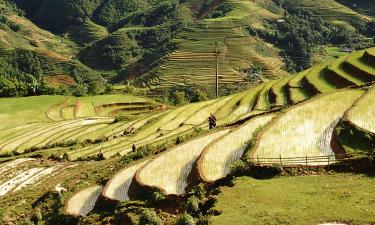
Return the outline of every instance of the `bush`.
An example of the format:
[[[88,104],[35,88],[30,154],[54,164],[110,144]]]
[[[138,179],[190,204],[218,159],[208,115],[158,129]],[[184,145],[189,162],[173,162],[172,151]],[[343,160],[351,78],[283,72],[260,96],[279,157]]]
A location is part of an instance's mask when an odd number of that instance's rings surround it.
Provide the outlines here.
[[[130,14],[140,10],[144,9],[148,6],[147,1],[143,0],[107,0],[100,8],[96,15],[96,20],[101,24],[107,26],[115,23],[119,21],[119,19],[129,15]]]
[[[190,215],[186,213],[185,213],[181,215],[178,219],[176,223],[176,225],[194,225],[196,224],[194,218]]]
[[[199,199],[201,199],[205,198],[205,197],[207,193],[206,188],[205,190],[204,184],[200,184],[196,186],[191,190],[190,194],[194,195],[195,196]]]
[[[186,206],[186,210],[189,214],[194,215],[198,215],[199,213],[200,208],[199,203],[200,205],[200,201],[197,197],[193,196],[191,197],[187,200]]]
[[[197,102],[204,101],[208,100],[208,98],[207,94],[203,92],[199,89],[195,89],[193,93],[193,97],[192,102]]]
[[[183,143],[185,141],[184,137],[180,136],[179,135],[176,139],[175,144],[177,145]]]
[[[285,10],[284,23],[278,23],[271,21],[265,25],[268,29],[257,30],[251,27],[246,28],[251,35],[258,35],[270,42],[279,46],[282,50],[281,55],[284,57],[287,68],[290,72],[300,71],[311,67],[313,63],[312,59],[317,53],[322,52],[322,45],[340,45],[358,49],[366,48],[369,43],[361,33],[366,33],[368,29],[363,21],[351,21],[352,25],[358,30],[353,31],[344,26],[334,24],[326,22],[319,16],[310,9],[301,8],[295,5],[295,2],[291,0],[277,0],[276,3]]]
[[[182,105],[190,102],[188,101],[190,100],[188,100],[185,92],[181,91],[174,91],[171,95],[171,100],[174,105]]]
[[[139,221],[138,225],[161,225],[163,224],[161,219],[159,218],[155,212],[155,211],[148,210],[144,210],[141,215]]]
[[[96,95],[105,93],[111,89],[110,85],[106,84],[105,81],[100,74],[79,63],[73,62],[63,62],[57,61],[27,50],[19,50],[11,53],[8,57],[0,58],[0,97],[19,97],[33,95],[53,95],[57,94],[62,95],[69,95],[73,94],[77,96],[81,96],[89,94]],[[69,74],[77,82],[76,86],[69,87],[62,85],[57,87],[48,84],[43,75],[46,74]]]

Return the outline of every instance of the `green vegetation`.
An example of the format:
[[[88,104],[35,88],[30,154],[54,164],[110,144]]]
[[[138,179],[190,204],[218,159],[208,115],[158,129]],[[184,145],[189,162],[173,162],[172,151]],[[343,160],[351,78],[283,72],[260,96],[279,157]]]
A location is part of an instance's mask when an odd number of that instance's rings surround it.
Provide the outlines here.
[[[171,0],[63,0],[59,1],[43,0],[0,0],[0,96],[9,96],[0,100],[0,223],[35,224],[166,224],[207,225],[211,216],[213,224],[270,223],[310,224],[328,222],[340,222],[358,224],[372,223],[374,214],[372,192],[373,178],[350,174],[340,174],[332,171],[345,171],[372,175],[374,164],[373,88],[375,79],[375,48],[350,52],[371,45],[374,32],[371,18],[331,0],[301,1],[255,0],[189,0],[185,1]],[[219,97],[215,100],[215,73],[216,61],[219,65]],[[240,177],[233,184],[233,176],[246,175],[264,179],[283,174],[267,181]],[[287,75],[285,69],[300,70],[310,68],[295,75]],[[307,175],[311,173],[318,176],[288,177],[296,174]],[[133,95],[150,95],[158,101]],[[40,29],[27,18],[55,34]]]
[[[372,32],[370,26],[364,21],[362,21],[359,15],[353,14],[348,18],[349,24],[353,26],[354,30],[350,27],[335,23],[324,16],[331,12],[322,12],[318,5],[308,5],[313,3],[309,3],[302,1],[304,3],[297,3],[288,0],[286,1],[276,1],[279,6],[285,10],[285,14],[282,22],[269,21],[268,30],[260,29],[256,29],[248,28],[249,32],[257,34],[263,37],[270,43],[275,43],[283,50],[281,53],[285,60],[286,66],[290,72],[305,70],[313,65],[313,57],[318,53],[323,51],[322,46],[326,45],[343,46],[353,49],[361,49],[372,46],[373,42],[365,37]]]
[[[49,87],[42,94],[58,94],[89,95],[109,92],[110,88],[99,88],[107,83],[129,84],[141,88],[150,96],[161,99],[170,91],[176,89],[200,89],[206,91],[209,98],[213,98],[216,57],[216,41],[219,61],[219,82],[222,95],[228,95],[245,89],[257,81],[264,79],[275,79],[286,75],[286,71],[301,71],[319,62],[341,56],[340,48],[360,49],[370,46],[373,42],[371,38],[375,35],[374,23],[359,10],[362,6],[348,8],[332,0],[323,2],[299,1],[239,1],[235,0],[215,1],[193,0],[184,1],[170,0],[144,0],[140,1],[128,0],[92,0],[74,1],[62,0],[58,2],[47,0],[42,1],[2,0],[0,4],[3,15],[0,21],[4,31],[0,35],[0,58],[6,60],[6,56],[12,49],[31,50],[33,55],[40,54],[47,58],[43,63],[54,69],[46,71],[41,67],[43,76],[54,77],[63,75],[72,77],[77,84],[64,84],[57,87]],[[24,89],[25,78],[13,80],[6,78],[20,88]],[[30,91],[19,90],[17,94],[3,94],[3,96],[17,96],[31,95]],[[7,63],[5,67],[13,71],[18,71],[17,65]],[[185,97],[190,100],[195,98],[192,92],[188,90]],[[35,26],[31,21],[37,25],[59,35],[54,35]],[[77,73],[87,74],[83,79],[77,77]],[[64,66],[55,66],[63,61]],[[51,84],[51,80],[47,80],[46,84]],[[257,71],[249,72],[258,67]],[[173,102],[173,98],[166,101]],[[21,54],[15,51],[15,55]]]
[[[107,84],[100,75],[100,74],[85,66],[78,62],[63,62],[55,60],[34,52],[24,50],[22,51],[14,51],[6,57],[0,59],[0,81],[1,85],[0,90],[0,96],[5,97],[21,97],[23,96],[52,94],[69,95],[81,96],[90,94],[91,95],[95,95],[107,93],[111,92],[111,85]],[[54,75],[56,74],[69,74],[72,76],[74,84],[72,86],[68,87],[64,85],[58,86],[54,86],[47,83],[46,75]]]
[[[237,178],[234,183],[233,187],[220,188],[222,193],[218,195],[218,202],[215,208],[222,214],[212,217],[211,224],[216,225],[223,224],[281,224],[314,224],[339,222],[361,224],[365,224],[372,223],[375,219],[375,210],[373,206],[374,196],[371,194],[374,182],[373,178],[360,175],[338,174],[333,175],[304,176],[290,177],[281,177],[268,180],[256,180],[252,178],[245,177]]]

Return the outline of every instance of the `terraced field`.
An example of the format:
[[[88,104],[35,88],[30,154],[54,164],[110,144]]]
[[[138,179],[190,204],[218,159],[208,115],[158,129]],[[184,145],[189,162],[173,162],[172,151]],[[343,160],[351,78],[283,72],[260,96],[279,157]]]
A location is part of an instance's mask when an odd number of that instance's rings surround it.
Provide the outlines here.
[[[375,132],[374,117],[374,112],[373,107],[375,103],[374,100],[375,89],[373,88],[372,88],[358,101],[353,106],[346,114],[346,119],[351,122],[354,126],[364,130],[372,134],[374,134]]]
[[[226,177],[231,171],[232,166],[246,153],[246,157],[255,163],[263,164],[319,166],[335,163],[347,154],[335,137],[335,130],[339,125],[348,120],[361,129],[373,134],[371,107],[374,97],[373,78],[375,74],[374,48],[351,54],[330,64],[322,64],[296,75],[265,83],[236,94],[213,100],[184,105],[176,108],[161,106],[146,99],[129,96],[102,96],[78,98],[47,96],[18,99],[1,99],[5,107],[1,109],[0,118],[10,122],[1,125],[0,138],[0,163],[0,175],[1,194],[7,199],[15,199],[21,192],[33,197],[30,190],[34,187],[42,193],[41,184],[46,185],[46,178],[52,176],[49,188],[69,187],[63,195],[65,209],[64,213],[75,217],[89,215],[92,210],[101,210],[102,204],[141,199],[145,193],[162,194],[168,197],[185,196],[187,190],[197,182],[213,183]],[[208,118],[211,114],[215,116],[220,127],[208,132]],[[140,109],[144,109],[144,113],[131,113]],[[39,100],[43,100],[43,104],[36,104]],[[121,119],[115,115],[124,115]],[[42,159],[30,159],[31,156]],[[120,108],[121,114],[111,112],[117,112]],[[0,206],[4,201],[0,199]]]
[[[7,122],[1,124],[0,139],[0,155],[21,154],[28,151],[34,151],[40,149],[52,148],[56,146],[67,146],[77,142],[94,141],[100,139],[113,138],[122,135],[134,124],[129,121],[139,118],[152,111],[160,111],[164,108],[144,99],[136,97],[128,96],[113,95],[111,96],[104,96],[75,98],[59,96],[49,96],[33,97],[14,99],[2,99],[2,105],[6,107],[1,108],[0,113],[2,120]],[[114,121],[117,116],[123,116],[125,121]]]
[[[334,149],[331,142],[333,133],[335,128],[347,109],[363,94],[363,91],[353,90],[355,91],[341,91],[316,98],[301,105],[292,108],[279,116],[258,136],[258,140],[254,149],[250,157],[255,160],[259,158],[269,158],[268,162],[273,164],[272,160],[278,162],[279,158],[283,158],[325,156],[333,156],[339,151]],[[341,100],[339,103],[337,99]]]
[[[248,24],[258,27],[262,24],[262,19],[273,19],[275,20],[282,16],[273,13],[262,6],[256,1],[236,1],[232,0],[227,2],[234,6],[234,11],[223,17],[215,19],[205,19],[200,24],[186,28],[178,37],[173,40],[177,47],[175,51],[162,59],[158,68],[155,69],[155,73],[159,74],[158,79],[154,84],[157,88],[165,88],[180,85],[213,85],[215,81],[216,49],[215,42],[219,43],[218,46],[218,53],[220,84],[234,84],[246,81],[246,75],[241,71],[255,65],[263,68],[264,77],[274,79],[284,75],[286,72],[281,69],[283,64],[280,57],[276,53],[272,55],[263,55],[256,50],[256,47],[269,49],[265,42],[250,36],[240,26],[236,25],[237,22],[244,21]]]
[[[2,164],[1,163],[0,170],[1,174],[0,181],[0,197],[10,193],[15,193],[27,188],[32,187],[38,186],[45,182],[52,176],[57,176],[61,175],[64,171],[77,165],[65,163],[46,164],[35,159],[29,158],[22,158]]]
[[[306,0],[301,0],[296,2],[299,7],[309,9],[315,14],[321,16],[325,21],[333,23],[339,25],[344,25],[350,27],[354,26],[355,21],[362,19],[364,16],[341,4],[333,0],[327,0],[329,1],[321,0],[314,1]]]

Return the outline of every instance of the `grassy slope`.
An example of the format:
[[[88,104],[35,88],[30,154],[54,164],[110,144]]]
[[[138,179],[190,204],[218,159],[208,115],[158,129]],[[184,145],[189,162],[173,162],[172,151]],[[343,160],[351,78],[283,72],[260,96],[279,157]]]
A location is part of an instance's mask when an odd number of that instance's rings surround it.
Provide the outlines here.
[[[363,14],[374,18],[375,16],[375,6],[372,1],[366,0],[338,0],[338,2],[345,5],[350,8]],[[357,6],[354,6],[355,5]]]
[[[62,96],[39,96],[37,97],[15,98],[4,98],[0,99],[0,104],[1,106],[0,111],[0,115],[1,121],[5,121],[0,125],[1,130],[2,129],[19,125],[23,125],[27,123],[37,122],[44,121],[48,121],[44,113],[47,112],[49,106],[61,103],[65,101],[66,97]]]
[[[219,65],[219,73],[221,77],[220,83],[224,84],[244,81],[244,75],[238,70],[248,68],[253,65],[264,67],[263,68],[264,75],[269,78],[276,78],[286,74],[282,69],[283,64],[278,54],[279,50],[275,47],[264,42],[260,39],[249,36],[238,23],[244,23],[250,26],[261,27],[264,19],[275,20],[282,16],[272,12],[265,7],[264,4],[257,1],[245,1],[227,0],[235,9],[227,15],[223,17],[212,19],[204,19],[200,22],[185,29],[178,37],[173,40],[177,47],[176,51],[167,56],[163,59],[161,64],[155,71],[160,74],[158,83],[154,83],[154,85],[160,84],[163,87],[169,87],[173,85],[212,84],[215,73],[215,42],[222,42],[219,46],[220,56]],[[265,1],[269,4],[274,4],[269,1]]]
[[[6,26],[0,27],[0,48],[11,49],[24,49],[36,51],[42,54],[55,59],[60,60],[69,60],[69,58],[77,52],[75,44],[67,39],[62,38],[51,33],[47,31],[41,29],[31,22],[31,21],[24,17],[19,16],[14,13],[7,10],[5,5],[0,1],[0,8],[5,10],[4,16],[6,20],[15,25],[19,26],[20,30],[16,32]],[[37,43],[32,46],[31,42]]]
[[[296,1],[296,5],[302,8],[311,9],[315,13],[320,16],[326,21],[334,24],[347,26],[348,27],[354,29],[353,24],[356,20],[363,19],[366,17],[339,3],[334,0],[317,0],[313,1],[307,0],[300,0]]]
[[[334,154],[330,146],[331,135],[333,128],[342,115],[363,92],[357,90],[351,91],[341,91],[328,95],[316,98],[302,105],[293,107],[289,109],[274,120],[263,132],[258,138],[256,146],[251,155],[252,158],[264,158],[291,157],[318,156],[328,156]]]
[[[373,109],[374,104],[375,100],[374,96],[375,94],[375,88],[371,88],[351,109],[347,114],[347,119],[360,128],[370,132],[371,133],[375,133],[375,129]]]
[[[77,100],[80,102],[81,106],[77,112],[79,117],[85,117],[96,116],[95,111],[93,106],[97,106],[103,104],[107,104],[123,102],[147,101],[146,99],[129,95],[104,95],[100,96],[93,96],[76,98],[72,97],[56,96],[37,96],[21,98],[0,98],[0,105],[2,106],[0,109],[0,119],[5,122],[0,124],[0,129],[4,129],[34,122],[46,122],[51,121],[45,116],[50,106],[57,105],[64,103],[68,98],[68,102],[74,104]],[[60,114],[61,106],[53,110],[56,117]]]
[[[99,147],[93,150],[95,156],[101,147],[105,154],[113,152],[125,151],[125,155],[133,142],[127,141],[140,141],[135,145],[140,146],[146,142],[151,143],[164,138],[169,139],[181,132],[194,129],[194,126],[188,124],[202,125],[206,125],[206,120],[210,112],[215,114],[220,112],[225,120],[227,112],[230,116],[231,110],[236,110],[235,104],[243,105],[247,108],[252,108],[252,104],[250,104],[249,96],[242,96],[239,94],[224,98],[217,101],[204,102],[188,105],[182,108],[182,113],[176,113],[177,117],[173,116],[166,118],[156,115],[157,119],[152,120],[139,130],[134,136],[126,137],[105,142],[91,147]],[[112,163],[121,158],[117,157],[112,159],[92,163],[88,163],[76,169],[72,169],[72,173],[67,175],[62,179],[54,178],[52,183],[47,186],[51,188],[62,180],[65,180],[63,184],[66,187],[72,187],[66,195],[70,195],[88,185],[85,181],[93,184],[104,179],[101,178],[110,178],[119,168],[113,169]],[[15,195],[11,195],[4,200],[0,200],[0,205],[8,206],[11,205],[7,210],[12,212],[16,211],[21,212],[20,208],[26,207],[31,208],[26,204],[20,207],[16,204],[19,199],[35,199],[47,190],[40,187],[27,189]],[[95,99],[95,104],[101,104],[112,101],[105,96],[100,96]],[[49,149],[45,151],[50,154],[54,151],[62,155],[68,149]],[[167,131],[164,136],[158,137],[163,131],[158,128],[165,128],[166,123],[168,128],[173,130]],[[327,114],[327,104],[322,104],[314,108],[325,108],[320,112]],[[296,87],[300,85],[298,79],[288,82]],[[92,101],[89,96],[84,99],[88,106],[92,105]],[[335,100],[342,99],[342,104],[347,103],[344,96],[338,96]],[[84,153],[82,146],[77,148],[76,153]],[[113,97],[113,103],[123,99],[121,97]],[[263,92],[263,103],[269,105]],[[278,146],[283,145],[279,140],[285,140],[279,137]],[[82,179],[79,181],[73,177],[78,176]],[[304,118],[311,112],[303,113]],[[123,168],[126,165],[122,163],[119,167]],[[167,121],[174,121],[173,126]],[[336,109],[340,104],[331,107]],[[191,114],[187,118],[182,115]],[[45,154],[44,152],[40,151],[33,154],[41,153]],[[186,122],[186,124],[179,126],[182,122]],[[290,113],[292,109],[285,112],[283,113]],[[291,143],[289,138],[289,143],[284,145],[287,146]],[[247,99],[244,104],[242,99]],[[270,89],[273,85],[267,85]],[[79,182],[76,186],[74,182]],[[72,104],[76,101],[70,101]],[[198,105],[202,106],[202,108],[196,106]],[[316,123],[317,119],[312,122]],[[283,214],[278,217],[282,218]],[[257,111],[252,111],[251,114]],[[164,122],[160,121],[166,119]],[[180,108],[175,110],[181,110]],[[241,112],[246,113],[246,111]]]
[[[352,224],[367,224],[375,221],[375,209],[373,205],[375,197],[372,193],[375,182],[374,178],[358,175],[337,174],[333,175],[296,177],[284,177],[267,180],[256,180],[251,178],[243,177],[237,179],[233,188],[222,188],[222,192],[218,198],[218,203],[216,209],[222,211],[222,215],[212,218],[212,225],[221,225],[235,224],[239,225],[252,224],[291,224],[306,225],[337,221],[348,222]]]

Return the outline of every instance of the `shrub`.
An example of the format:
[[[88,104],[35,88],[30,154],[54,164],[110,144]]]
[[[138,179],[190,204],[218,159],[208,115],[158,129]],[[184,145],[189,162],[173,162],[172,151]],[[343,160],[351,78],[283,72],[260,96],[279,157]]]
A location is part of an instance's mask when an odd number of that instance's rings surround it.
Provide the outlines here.
[[[206,188],[205,190],[204,184],[200,184],[196,186],[191,190],[190,194],[194,195],[195,196],[199,199],[201,199],[205,198],[205,197],[207,193]]]
[[[199,208],[200,201],[197,197],[194,196],[190,197],[187,201],[186,206],[186,210],[189,214],[193,215],[197,215],[199,213],[200,207]]]
[[[151,202],[157,202],[165,199],[166,198],[165,194],[159,191],[153,191],[153,192],[150,199]]]
[[[159,218],[155,212],[155,211],[148,210],[144,210],[141,215],[139,221],[138,225],[161,225],[163,224],[161,219]]]
[[[189,103],[189,101],[187,97],[185,92],[176,90],[171,93],[171,100],[174,105],[182,105],[188,103]]]
[[[194,218],[190,215],[186,213],[185,213],[181,215],[178,219],[176,223],[176,225],[194,225],[196,224]]]
[[[185,141],[184,137],[180,136],[179,135],[176,139],[175,144],[177,145],[183,143]]]
[[[208,98],[207,94],[203,92],[199,89],[196,89],[195,91],[194,89],[192,102],[197,102],[204,101],[208,100]]]

